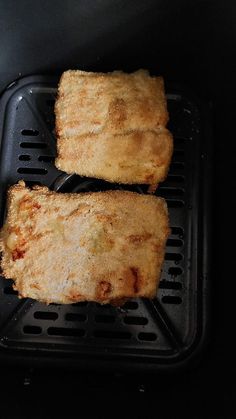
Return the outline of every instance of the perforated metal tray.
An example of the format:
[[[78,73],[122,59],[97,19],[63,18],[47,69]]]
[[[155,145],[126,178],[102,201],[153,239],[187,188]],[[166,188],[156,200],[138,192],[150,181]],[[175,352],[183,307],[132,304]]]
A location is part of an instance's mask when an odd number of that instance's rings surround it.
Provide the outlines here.
[[[181,88],[167,87],[168,107],[170,115],[169,127],[174,136],[174,155],[169,174],[166,181],[159,187],[157,193],[167,199],[172,231],[168,241],[161,281],[157,296],[153,301],[138,299],[126,303],[122,309],[90,303],[80,303],[72,305],[45,305],[29,299],[19,300],[9,281],[1,278],[0,283],[0,358],[23,362],[40,363],[57,363],[82,367],[120,369],[125,367],[131,369],[167,369],[186,366],[202,349],[207,338],[207,324],[208,284],[207,273],[208,259],[207,246],[208,224],[208,211],[209,163],[207,151],[208,138],[206,134],[205,116],[198,102]],[[1,138],[0,161],[0,178],[1,222],[3,222],[7,187],[23,178],[28,185],[41,184],[62,192],[77,192],[121,188],[121,186],[101,181],[66,175],[55,168],[53,163],[56,152],[54,132],[54,103],[56,94],[57,78],[42,76],[35,76],[22,79],[12,84],[2,95],[0,103],[0,134]],[[124,188],[145,193],[148,187],[144,186],[127,186]]]

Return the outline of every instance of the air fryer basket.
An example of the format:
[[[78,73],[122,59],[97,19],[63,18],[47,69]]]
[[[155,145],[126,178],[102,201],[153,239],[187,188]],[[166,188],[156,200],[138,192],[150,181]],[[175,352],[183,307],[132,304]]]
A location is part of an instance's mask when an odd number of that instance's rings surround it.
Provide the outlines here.
[[[166,198],[170,212],[171,234],[168,240],[162,276],[157,296],[153,301],[142,299],[135,299],[126,303],[123,308],[115,308],[108,305],[102,306],[95,303],[79,303],[71,305],[47,305],[28,299],[19,300],[9,280],[0,279],[0,358],[25,361],[29,355],[32,363],[56,362],[65,365],[117,368],[169,369],[187,365],[201,350],[207,338],[208,287],[207,270],[208,263],[207,246],[208,208],[208,193],[209,183],[208,174],[209,160],[207,150],[209,139],[206,133],[206,116],[198,102],[183,87],[167,86],[168,107],[170,116],[169,128],[174,136],[174,154],[168,177],[159,187],[157,193]],[[121,185],[115,185],[102,181],[66,175],[56,169],[53,162],[56,154],[56,146],[54,134],[54,103],[56,95],[58,78],[45,76],[31,76],[14,82],[4,93],[0,102],[0,136],[1,140],[0,159],[0,180],[1,220],[3,224],[7,187],[24,178],[27,185],[40,184],[61,192],[77,192],[121,188]],[[147,186],[125,186],[125,188],[146,194]]]

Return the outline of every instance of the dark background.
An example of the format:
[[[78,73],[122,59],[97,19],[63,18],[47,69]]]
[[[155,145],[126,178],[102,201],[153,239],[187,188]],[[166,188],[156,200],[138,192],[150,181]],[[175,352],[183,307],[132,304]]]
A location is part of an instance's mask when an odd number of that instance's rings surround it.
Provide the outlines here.
[[[32,418],[55,417],[103,418],[107,417],[152,418],[170,418],[235,417],[234,350],[234,246],[232,241],[235,209],[233,203],[235,188],[234,176],[235,156],[236,83],[235,79],[236,23],[236,2],[232,1],[114,0],[8,1],[0,0],[0,90],[19,77],[32,74],[58,74],[66,69],[73,68],[101,71],[120,69],[127,71],[148,67],[153,73],[162,74],[165,79],[189,86],[211,109],[213,168],[212,203],[211,272],[212,294],[212,309],[210,343],[198,365],[193,366],[190,371],[168,375],[125,375],[115,370],[110,374],[83,373],[74,371],[48,370],[37,370],[28,368],[1,365],[0,392],[0,419],[16,417]]]

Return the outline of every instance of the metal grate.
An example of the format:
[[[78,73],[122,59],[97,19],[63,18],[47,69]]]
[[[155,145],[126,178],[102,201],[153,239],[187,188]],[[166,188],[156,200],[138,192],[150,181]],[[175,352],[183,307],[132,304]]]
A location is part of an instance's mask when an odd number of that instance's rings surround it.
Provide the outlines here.
[[[201,333],[203,320],[202,285],[199,281],[202,267],[199,263],[203,246],[198,244],[200,207],[199,201],[201,149],[202,133],[200,129],[200,112],[198,106],[181,92],[171,89],[168,95],[168,105],[170,116],[170,129],[174,136],[174,154],[169,174],[165,182],[159,186],[157,194],[166,198],[168,204],[172,231],[168,240],[163,271],[157,298],[152,301],[139,299],[128,301],[121,310],[108,305],[102,306],[95,303],[79,303],[72,305],[62,305],[52,304],[48,306],[29,299],[19,300],[9,281],[4,279],[0,279],[0,348],[7,350],[23,351],[24,355],[33,350],[40,350],[42,354],[67,357],[73,352],[79,361],[79,355],[97,357],[139,359],[141,363],[150,359],[157,365],[174,365],[194,347]],[[2,200],[1,214],[3,218],[5,206],[5,194],[8,186],[23,178],[29,187],[36,183],[63,192],[93,191],[118,188],[122,187],[101,181],[66,175],[55,168],[53,163],[56,153],[54,133],[54,115],[53,110],[56,92],[56,80],[48,77],[29,77],[20,81],[8,90],[2,98],[2,139],[0,161],[1,196]],[[144,193],[148,190],[146,185],[134,186],[126,185],[122,188]]]

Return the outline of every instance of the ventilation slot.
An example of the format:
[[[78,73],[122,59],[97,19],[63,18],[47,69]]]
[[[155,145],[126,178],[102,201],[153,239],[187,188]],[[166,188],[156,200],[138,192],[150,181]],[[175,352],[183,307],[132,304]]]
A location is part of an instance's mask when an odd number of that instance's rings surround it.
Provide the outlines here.
[[[183,162],[184,160],[184,156],[185,154],[183,150],[175,150],[173,154],[173,160],[171,161],[178,162]]]
[[[46,169],[42,168],[19,168],[17,171],[18,173],[23,174],[39,174],[44,175],[48,173],[48,171]]]
[[[37,136],[39,135],[39,131],[37,130],[29,129],[25,129],[21,131],[21,134],[24,136]]]
[[[98,330],[93,332],[95,333],[93,334],[95,338],[116,339],[130,339],[131,337],[131,333],[127,332],[115,331],[113,331]]]
[[[78,337],[83,337],[85,334],[85,330],[81,329],[70,328],[56,327],[49,327],[47,331],[48,333],[48,335],[59,336]]]
[[[112,307],[108,304],[102,304],[102,305],[98,303],[96,303],[97,308],[101,309],[100,310],[109,309]]]
[[[39,156],[38,160],[41,162],[54,162],[55,158],[54,156]]]
[[[87,320],[87,316],[85,314],[79,313],[66,313],[65,318],[66,321],[79,322],[83,322]]]
[[[31,142],[21,142],[20,145],[21,148],[34,149],[40,149],[47,148],[47,144],[45,143],[40,142],[36,143],[35,141],[35,143]]]
[[[182,162],[172,162],[171,167],[170,165],[170,170],[171,174],[175,173],[178,174],[179,172],[182,173],[184,169],[184,163]]]
[[[144,341],[155,341],[157,339],[157,335],[154,333],[148,333],[142,332],[138,334],[138,339]]]
[[[180,282],[172,281],[162,280],[159,285],[160,290],[161,289],[165,289],[180,290],[182,289],[182,284]]]
[[[170,267],[168,271],[168,274],[172,276],[173,277],[175,277],[182,274],[182,269],[178,267]]]
[[[20,155],[19,158],[19,160],[24,161],[29,161],[31,159],[30,155]]]
[[[182,175],[168,175],[167,179],[165,180],[169,183],[184,183],[185,179],[186,178]]]
[[[181,254],[177,253],[166,253],[165,256],[165,260],[170,261],[179,261],[183,259],[183,256]]]
[[[26,186],[31,187],[35,186],[36,185],[42,185],[42,183],[40,181],[36,180],[33,181],[29,180],[24,180],[26,184]]]
[[[182,196],[184,195],[184,190],[180,188],[160,187],[159,190],[161,196],[165,197]]]
[[[87,307],[88,303],[89,302],[80,302],[73,304],[73,307],[81,307],[79,308]]]
[[[4,289],[4,293],[7,295],[18,295],[18,292],[13,289],[12,286],[6,286]]]
[[[165,304],[178,305],[182,303],[182,301],[181,297],[177,296],[163,296],[162,298],[162,302]]]
[[[30,326],[24,326],[23,331],[26,334],[34,334],[34,335],[36,334],[37,335],[42,333],[42,331],[41,327],[37,326],[32,326],[32,325]]]
[[[187,141],[183,138],[174,138],[174,145],[175,149],[183,149],[185,145],[185,141]]]
[[[132,325],[146,325],[148,323],[148,319],[144,317],[132,316],[128,316],[124,318],[124,323]]]
[[[184,201],[180,200],[171,199],[167,199],[166,201],[169,208],[179,208],[184,206]]]
[[[137,310],[138,308],[138,303],[134,301],[129,301],[125,303],[122,308],[126,310]]]
[[[95,317],[95,321],[98,323],[114,323],[115,321],[115,316],[105,315],[96,315]]]
[[[183,245],[183,241],[179,239],[168,239],[167,242],[167,246],[172,247],[182,247]]]
[[[183,238],[184,232],[182,228],[180,227],[171,227],[171,234],[173,235],[177,235],[181,238]]]
[[[55,312],[48,312],[38,311],[34,313],[34,318],[44,320],[56,320],[58,318],[58,314]]]

